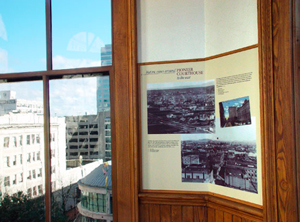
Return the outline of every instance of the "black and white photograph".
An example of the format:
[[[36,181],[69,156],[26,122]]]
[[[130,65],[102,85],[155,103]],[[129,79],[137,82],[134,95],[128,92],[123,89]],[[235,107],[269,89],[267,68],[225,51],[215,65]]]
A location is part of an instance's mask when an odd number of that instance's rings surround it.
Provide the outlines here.
[[[220,117],[220,123],[221,127],[230,127],[235,126],[250,125],[251,123],[250,104],[249,100],[249,96],[238,98],[232,100],[224,101],[219,103]]]
[[[148,123],[148,134],[210,134],[215,132],[215,85],[214,80],[209,80],[205,81],[183,82],[159,83],[155,83],[147,84],[147,101]]]
[[[182,182],[203,183],[208,183],[255,193],[258,193],[257,183],[257,156],[256,151],[255,128],[251,126],[245,126],[243,131],[239,130],[232,131],[220,137],[217,135],[193,135],[181,135],[181,156]],[[242,134],[247,134],[245,139]]]

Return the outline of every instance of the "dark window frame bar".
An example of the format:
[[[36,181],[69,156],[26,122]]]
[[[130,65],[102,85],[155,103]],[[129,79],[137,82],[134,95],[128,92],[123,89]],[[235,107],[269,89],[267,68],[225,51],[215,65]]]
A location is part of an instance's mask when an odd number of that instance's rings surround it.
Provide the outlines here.
[[[45,157],[44,155],[45,177],[45,218],[46,222],[51,222],[52,189],[51,186],[51,158],[50,149],[51,151],[50,142],[50,116],[49,93],[49,81],[52,79],[62,79],[66,75],[102,74],[103,75],[112,75],[113,71],[113,66],[105,66],[93,67],[79,68],[69,69],[53,70],[52,55],[52,10],[51,6],[52,0],[46,0],[45,11],[46,9],[46,60],[47,70],[45,71],[24,72],[8,73],[0,73],[0,83],[11,82],[31,81],[40,80],[43,82],[43,97],[44,119],[44,149]],[[113,32],[113,26],[112,28],[112,34]],[[112,55],[113,53],[113,47],[112,49]],[[112,21],[113,13],[111,19]],[[112,3],[111,6],[112,9]]]

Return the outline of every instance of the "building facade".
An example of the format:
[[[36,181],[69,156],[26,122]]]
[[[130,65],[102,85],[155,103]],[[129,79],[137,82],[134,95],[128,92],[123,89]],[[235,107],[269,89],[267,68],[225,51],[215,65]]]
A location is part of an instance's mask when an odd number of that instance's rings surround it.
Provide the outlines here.
[[[38,196],[44,194],[45,181],[44,164],[44,138],[43,115],[32,113],[17,114],[13,113],[11,113],[0,116],[0,161],[0,187],[2,193],[13,194],[19,191],[22,191],[32,197]],[[62,177],[62,173],[66,170],[65,161],[65,138],[64,140],[65,123],[64,118],[55,118],[51,120],[51,165],[52,189],[56,190],[60,188],[60,184],[58,182]],[[61,138],[61,132],[63,132],[63,138]]]
[[[43,105],[42,101],[35,101],[20,99],[16,99],[16,92],[9,90],[5,90],[7,91],[0,91],[0,115],[2,115],[6,114],[10,112],[19,113],[43,113]]]
[[[104,159],[105,155],[107,137],[106,136],[108,133],[105,127],[106,122],[106,118],[110,116],[110,112],[100,112],[96,115],[70,116],[66,117],[66,141],[67,145],[66,152],[66,156],[68,160],[77,159],[81,156],[83,160]]]

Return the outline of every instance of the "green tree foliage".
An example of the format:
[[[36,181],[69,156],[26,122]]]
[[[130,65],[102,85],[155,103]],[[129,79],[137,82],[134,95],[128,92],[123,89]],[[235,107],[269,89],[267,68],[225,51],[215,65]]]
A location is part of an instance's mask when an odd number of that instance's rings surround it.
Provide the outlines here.
[[[17,193],[12,195],[3,194],[5,195],[0,195],[0,221],[7,222],[40,222],[45,221],[45,205],[44,196],[32,199],[27,195],[22,192]],[[52,204],[52,221],[59,222],[64,222],[69,221],[67,217],[64,213],[64,211],[61,206],[61,204],[53,199]]]

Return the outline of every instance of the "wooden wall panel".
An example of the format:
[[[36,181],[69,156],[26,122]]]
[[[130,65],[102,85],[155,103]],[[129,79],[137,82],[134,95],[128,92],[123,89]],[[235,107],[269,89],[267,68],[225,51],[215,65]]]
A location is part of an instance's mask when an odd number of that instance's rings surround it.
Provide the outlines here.
[[[149,219],[149,204],[141,204],[139,210],[139,221],[142,222],[150,222]]]
[[[262,222],[263,220],[261,211],[261,217],[254,216],[250,214],[246,214],[243,212],[236,211],[232,209],[228,208],[224,211],[222,207],[218,208],[218,207],[214,208],[203,206],[177,205],[163,204],[154,204],[142,203],[139,210],[140,216],[140,222],[202,222]]]
[[[182,209],[182,221],[187,222],[193,222],[194,214],[193,210],[193,206],[183,206]]]
[[[160,206],[155,204],[151,204],[149,207],[150,222],[160,222]]]
[[[163,222],[171,222],[171,206],[169,205],[160,205],[160,210],[161,216],[160,221]]]
[[[181,218],[182,213],[181,206],[175,205],[176,206],[171,206],[171,216],[172,222],[182,222],[182,216]]]
[[[194,222],[207,222],[207,208],[205,207],[194,207]]]

